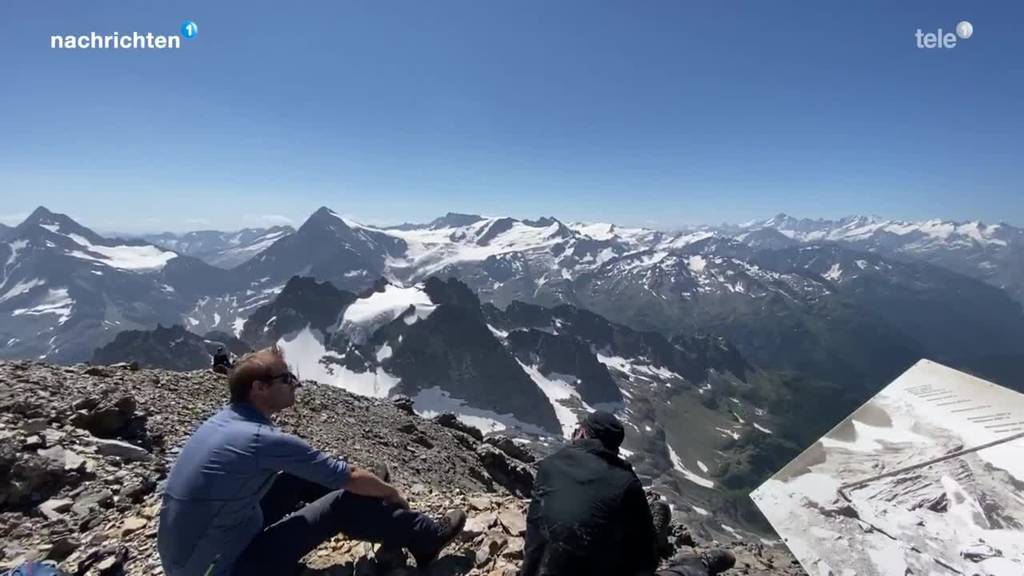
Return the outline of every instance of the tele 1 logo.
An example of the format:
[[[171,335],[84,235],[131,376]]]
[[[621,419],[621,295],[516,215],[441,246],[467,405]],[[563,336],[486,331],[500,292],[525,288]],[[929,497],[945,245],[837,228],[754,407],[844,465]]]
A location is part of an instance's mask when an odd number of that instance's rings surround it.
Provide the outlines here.
[[[945,48],[948,49],[955,48],[959,40],[965,40],[970,38],[973,34],[973,25],[968,21],[965,20],[958,23],[955,28],[955,34],[952,32],[945,32],[940,28],[935,32],[924,33],[919,27],[915,32],[916,44],[919,49]]]

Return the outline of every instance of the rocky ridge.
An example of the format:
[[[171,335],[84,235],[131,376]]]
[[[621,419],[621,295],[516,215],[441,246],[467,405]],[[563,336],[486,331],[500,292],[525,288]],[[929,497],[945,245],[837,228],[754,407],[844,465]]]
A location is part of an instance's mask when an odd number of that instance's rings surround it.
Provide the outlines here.
[[[133,365],[59,367],[33,362],[2,362],[0,377],[7,385],[0,391],[0,571],[32,558],[53,559],[75,575],[161,574],[155,539],[160,487],[178,450],[191,431],[226,400],[222,377],[208,372],[177,373],[160,370],[139,370]],[[393,479],[414,507],[438,514],[453,507],[463,507],[470,513],[466,531],[429,570],[432,575],[515,575],[522,556],[525,512],[533,480],[533,455],[510,439],[492,436],[481,442],[482,434],[447,416],[426,420],[415,416],[407,398],[367,399],[330,386],[310,385],[303,387],[298,405],[280,415],[277,423],[309,440],[313,445],[367,467],[386,461],[393,473]],[[684,526],[672,524],[669,541],[676,550],[724,545],[738,555],[737,567],[730,573],[766,575],[803,573],[785,549],[746,542],[696,542]],[[374,547],[338,537],[306,557],[307,574],[417,574],[411,565],[382,568],[374,557]]]

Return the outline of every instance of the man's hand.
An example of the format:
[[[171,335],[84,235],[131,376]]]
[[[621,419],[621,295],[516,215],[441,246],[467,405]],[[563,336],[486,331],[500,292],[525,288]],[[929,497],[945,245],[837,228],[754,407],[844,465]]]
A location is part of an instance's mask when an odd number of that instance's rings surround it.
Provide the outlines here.
[[[409,505],[397,489],[384,481],[372,472],[368,470],[356,467],[351,467],[349,482],[343,488],[355,494],[379,498],[389,504],[395,505],[408,510]]]
[[[395,505],[403,509],[409,510],[409,504],[400,493],[397,489],[394,489],[394,493],[389,496],[384,498],[384,501],[389,504]]]

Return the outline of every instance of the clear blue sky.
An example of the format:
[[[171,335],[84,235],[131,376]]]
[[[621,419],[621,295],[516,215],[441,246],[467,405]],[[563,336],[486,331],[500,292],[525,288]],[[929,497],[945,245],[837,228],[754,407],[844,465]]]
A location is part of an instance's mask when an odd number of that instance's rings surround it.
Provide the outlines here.
[[[0,218],[8,223],[42,203],[97,228],[119,230],[233,228],[288,219],[297,223],[321,204],[368,222],[424,221],[449,211],[530,217],[542,215],[665,227],[766,217],[780,211],[810,217],[866,213],[909,219],[936,217],[1024,223],[1024,3],[1013,1],[674,1],[610,2],[591,0],[440,1],[165,2],[4,0],[0,9]],[[50,34],[152,32],[174,35],[185,18],[196,20],[200,35],[175,51],[62,51],[49,49]],[[913,32],[952,28],[962,18],[973,22],[975,35],[952,50],[918,50]]]

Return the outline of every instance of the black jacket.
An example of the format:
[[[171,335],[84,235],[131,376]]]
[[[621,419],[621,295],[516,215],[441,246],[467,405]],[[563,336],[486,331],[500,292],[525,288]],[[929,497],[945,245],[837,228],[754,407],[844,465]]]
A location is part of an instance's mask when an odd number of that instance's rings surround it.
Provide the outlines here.
[[[540,462],[528,515],[524,559],[519,576],[630,576],[638,572],[651,573],[657,567],[656,538],[650,510],[641,484],[629,464],[603,447],[599,441],[588,439],[574,442]]]
[[[219,353],[215,353],[213,357],[213,366],[219,366],[221,365],[230,368],[231,366],[231,362],[229,357],[227,353],[221,352]]]

